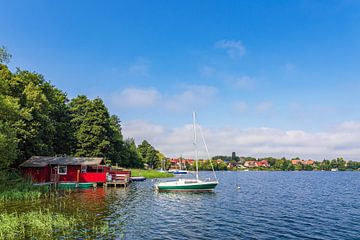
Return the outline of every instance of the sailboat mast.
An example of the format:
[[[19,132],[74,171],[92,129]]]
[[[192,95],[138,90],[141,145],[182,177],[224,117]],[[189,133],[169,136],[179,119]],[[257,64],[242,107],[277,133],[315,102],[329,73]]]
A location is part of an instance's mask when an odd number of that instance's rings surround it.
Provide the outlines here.
[[[196,168],[196,177],[197,181],[199,179],[198,174],[198,158],[197,145],[196,147],[197,143],[196,126],[196,114],[197,113],[193,112],[193,122],[194,138],[194,142],[193,142],[195,154]]]

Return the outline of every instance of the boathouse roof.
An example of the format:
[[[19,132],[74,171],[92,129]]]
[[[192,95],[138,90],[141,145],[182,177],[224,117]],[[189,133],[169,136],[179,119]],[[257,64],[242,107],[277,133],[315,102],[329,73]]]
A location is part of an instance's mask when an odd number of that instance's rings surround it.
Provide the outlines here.
[[[49,165],[50,161],[54,159],[54,157],[36,156],[32,156],[32,157],[21,164],[20,163],[20,167],[44,167],[48,165]]]
[[[55,165],[98,165],[102,163],[103,159],[104,158],[88,157],[55,157],[50,163],[50,164]]]
[[[103,158],[91,157],[77,157],[63,156],[59,157],[37,156],[32,156],[32,157],[21,164],[20,167],[44,167],[48,165],[99,165],[103,162]]]

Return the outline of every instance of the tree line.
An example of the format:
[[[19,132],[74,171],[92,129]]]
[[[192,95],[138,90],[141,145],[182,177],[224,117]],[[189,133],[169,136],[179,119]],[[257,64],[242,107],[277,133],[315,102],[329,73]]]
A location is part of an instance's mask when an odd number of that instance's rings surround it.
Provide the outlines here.
[[[17,68],[15,72],[11,72],[6,64],[10,61],[11,56],[4,47],[0,47],[0,170],[12,166],[16,166],[32,156],[37,155],[43,156],[68,155],[83,157],[103,157],[112,163],[125,167],[135,167],[142,168],[147,165],[152,168],[158,167],[164,156],[145,140],[137,147],[133,138],[124,140],[121,130],[121,122],[118,116],[110,114],[102,99],[98,97],[92,100],[85,96],[81,95],[69,100],[65,92],[52,85],[41,74]]]
[[[305,164],[300,162],[297,164],[292,164],[292,160],[300,160],[299,156],[290,160],[285,158],[286,157],[280,158],[268,157],[264,158],[244,157],[237,157],[233,152],[232,156],[214,156],[211,160],[215,161],[219,159],[229,163],[233,165],[234,167],[239,166],[243,166],[246,161],[257,161],[266,160],[269,164],[270,168],[264,167],[254,167],[251,169],[268,170],[273,170],[292,171],[299,170],[297,171],[303,170],[307,171],[318,170],[330,171],[332,169],[336,169],[340,171],[351,170],[356,170],[360,169],[360,162],[354,161],[347,161],[342,158],[338,158],[330,160],[325,159],[322,161],[314,161],[314,164]]]

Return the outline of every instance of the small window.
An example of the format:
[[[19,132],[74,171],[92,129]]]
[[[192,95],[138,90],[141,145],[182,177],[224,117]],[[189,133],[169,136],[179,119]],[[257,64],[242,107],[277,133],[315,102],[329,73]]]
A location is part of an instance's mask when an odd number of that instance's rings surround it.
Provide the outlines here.
[[[81,171],[82,173],[86,173],[87,171],[87,166],[81,166]]]
[[[59,165],[58,168],[58,174],[61,175],[67,175],[67,166],[61,165]]]

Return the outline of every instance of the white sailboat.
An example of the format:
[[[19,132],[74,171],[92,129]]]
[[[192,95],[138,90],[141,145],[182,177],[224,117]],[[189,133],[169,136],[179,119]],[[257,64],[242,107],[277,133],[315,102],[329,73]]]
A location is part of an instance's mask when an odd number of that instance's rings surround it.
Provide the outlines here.
[[[214,178],[212,181],[211,179],[201,180],[199,178],[198,160],[197,141],[197,131],[196,118],[196,114],[197,113],[193,112],[193,121],[194,139],[193,146],[194,144],[195,154],[196,170],[195,174],[196,178],[194,179],[178,179],[177,181],[165,182],[160,183],[156,186],[159,191],[198,191],[196,192],[203,191],[211,191],[218,185],[218,181],[212,164],[207,146],[203,135],[200,126],[199,127],[200,132],[207,154],[209,160],[211,164],[212,169]]]

